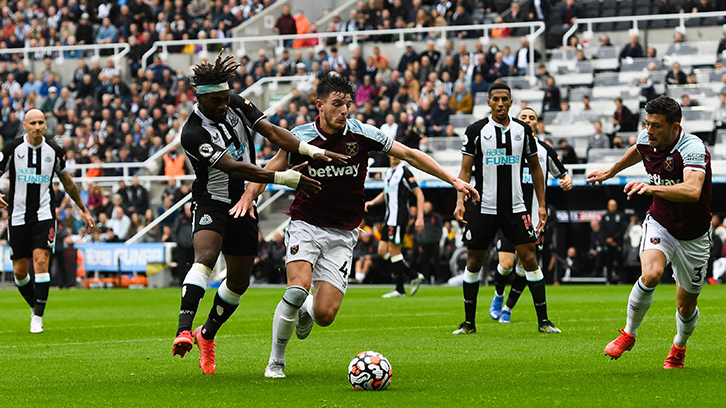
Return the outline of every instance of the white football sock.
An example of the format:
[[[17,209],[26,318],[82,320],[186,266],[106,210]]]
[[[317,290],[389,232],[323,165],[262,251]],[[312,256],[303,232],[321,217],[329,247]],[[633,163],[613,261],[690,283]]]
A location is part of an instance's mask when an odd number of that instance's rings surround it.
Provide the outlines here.
[[[301,308],[307,312],[312,318],[314,322],[316,322],[314,312],[314,298],[313,294],[309,294],[306,299]]]
[[[298,316],[298,311],[305,301],[308,295],[308,291],[301,287],[297,286],[289,286],[286,290],[282,299],[276,308],[273,323],[272,349],[271,351],[270,360],[285,361],[285,352],[286,346],[292,336]]]
[[[676,313],[677,330],[677,334],[674,339],[674,345],[677,347],[682,348],[686,347],[689,338],[693,333],[697,324],[700,314],[698,307],[696,307],[695,311],[690,317],[686,318],[682,317],[678,311]]]
[[[641,277],[636,283],[630,293],[627,312],[627,323],[624,331],[636,337],[638,329],[653,301],[653,296],[655,288],[648,288],[643,282]]]

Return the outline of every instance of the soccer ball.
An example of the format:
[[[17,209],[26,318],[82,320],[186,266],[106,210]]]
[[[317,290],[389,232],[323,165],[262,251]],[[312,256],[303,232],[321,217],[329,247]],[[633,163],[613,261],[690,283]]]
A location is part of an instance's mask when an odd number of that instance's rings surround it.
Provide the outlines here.
[[[373,351],[365,351],[358,354],[350,363],[348,369],[348,378],[352,386],[357,390],[385,390],[390,384],[392,376],[392,367],[388,360],[382,355]]]

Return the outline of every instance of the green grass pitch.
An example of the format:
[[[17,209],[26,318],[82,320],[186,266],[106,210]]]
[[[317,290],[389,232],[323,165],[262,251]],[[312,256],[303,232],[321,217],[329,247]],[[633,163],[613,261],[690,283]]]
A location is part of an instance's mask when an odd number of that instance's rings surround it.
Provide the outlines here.
[[[390,287],[351,286],[335,323],[327,328],[315,327],[309,338],[301,342],[294,335],[287,349],[287,380],[269,380],[263,376],[270,348],[272,314],[283,293],[283,288],[252,288],[246,293],[240,307],[217,337],[217,375],[203,376],[198,366],[196,348],[183,359],[171,357],[171,346],[176,327],[180,290],[51,290],[43,334],[29,334],[29,310],[16,290],[0,290],[2,317],[0,352],[0,407],[216,407],[229,406],[258,407],[623,407],[722,407],[726,405],[726,285],[705,287],[700,299],[701,319],[690,342],[684,370],[664,370],[662,366],[675,332],[675,286],[660,286],[633,350],[614,362],[603,354],[604,346],[618,335],[614,328],[623,328],[630,285],[547,287],[550,317],[564,333],[555,336],[537,333],[530,292],[525,292],[509,326],[491,321],[487,312],[494,288],[482,287],[479,297],[478,334],[459,336],[450,334],[463,319],[462,288],[423,287],[414,298],[380,299]],[[369,349],[385,354],[395,370],[390,388],[382,392],[355,391],[347,382],[347,364],[358,352]],[[214,291],[209,290],[194,325],[202,324],[210,307]]]

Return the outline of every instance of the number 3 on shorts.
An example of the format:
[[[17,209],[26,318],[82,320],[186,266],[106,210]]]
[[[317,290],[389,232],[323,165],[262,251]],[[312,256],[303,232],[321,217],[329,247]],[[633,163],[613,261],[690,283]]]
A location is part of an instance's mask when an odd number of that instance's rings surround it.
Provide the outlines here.
[[[697,284],[700,282],[703,277],[703,266],[700,267],[696,268],[695,269],[696,274],[692,279],[692,283]]]

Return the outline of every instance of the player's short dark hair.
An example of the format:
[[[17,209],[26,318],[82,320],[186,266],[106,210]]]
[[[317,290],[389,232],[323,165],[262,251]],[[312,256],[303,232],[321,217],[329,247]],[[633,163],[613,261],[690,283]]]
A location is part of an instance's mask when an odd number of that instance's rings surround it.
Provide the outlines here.
[[[316,90],[317,99],[326,100],[331,93],[341,93],[345,95],[349,95],[352,97],[354,94],[354,85],[347,79],[333,71],[328,71],[330,72],[323,73],[318,77],[319,81]]]
[[[645,106],[646,113],[651,115],[660,114],[664,115],[668,124],[671,125],[677,122],[680,123],[682,119],[682,111],[678,102],[671,98],[663,95],[662,95],[648,102]]]
[[[233,55],[229,55],[223,59],[222,58],[223,49],[218,56],[214,64],[203,62],[192,67],[194,74],[190,79],[191,84],[195,86],[206,85],[213,85],[222,83],[233,77],[235,72],[240,65],[235,61]]]
[[[539,116],[535,109],[529,106],[525,106],[520,112],[520,113],[525,110],[529,110],[533,112],[538,119],[539,117]]]
[[[502,82],[495,82],[489,87],[488,92],[490,96],[493,90],[506,90],[509,94],[511,99],[511,89],[506,83]]]

